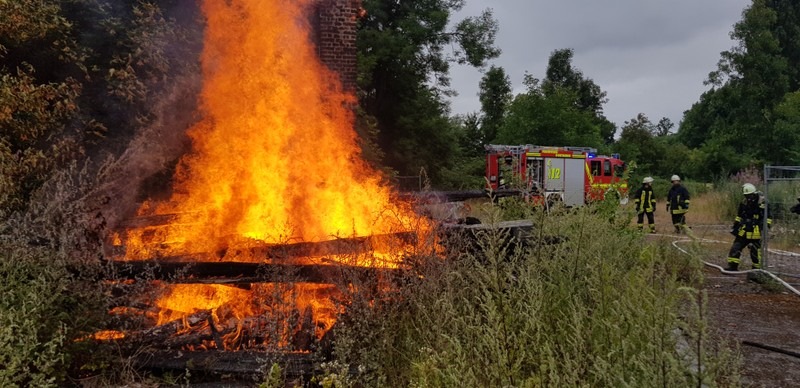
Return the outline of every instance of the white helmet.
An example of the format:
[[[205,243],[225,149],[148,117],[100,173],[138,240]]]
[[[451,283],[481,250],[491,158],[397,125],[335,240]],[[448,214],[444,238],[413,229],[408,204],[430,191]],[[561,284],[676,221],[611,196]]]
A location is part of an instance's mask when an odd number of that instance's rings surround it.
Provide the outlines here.
[[[752,194],[756,193],[756,188],[753,184],[747,183],[745,183],[742,187],[743,194],[746,195]]]
[[[643,183],[646,184],[651,183],[655,180],[651,177],[646,177],[643,179]]]
[[[679,181],[681,180],[679,176],[677,175],[673,175],[671,178],[671,182]]]

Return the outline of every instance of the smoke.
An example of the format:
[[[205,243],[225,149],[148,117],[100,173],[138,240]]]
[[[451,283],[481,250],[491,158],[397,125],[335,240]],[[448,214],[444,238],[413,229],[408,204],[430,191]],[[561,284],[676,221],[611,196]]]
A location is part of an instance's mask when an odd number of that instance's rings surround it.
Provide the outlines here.
[[[172,167],[180,156],[188,150],[189,140],[186,131],[197,119],[196,102],[201,83],[200,76],[187,74],[177,78],[165,92],[154,103],[151,122],[136,133],[123,153],[116,159],[112,158],[104,163],[100,170],[103,182],[97,193],[98,197],[108,202],[104,212],[108,225],[112,230],[120,221],[130,218],[140,205],[138,199],[159,193],[141,193],[143,183],[148,179],[152,180],[156,176],[163,176],[165,180],[171,178]]]
[[[177,160],[188,151],[190,144],[186,131],[198,120],[198,97],[202,83],[199,67],[199,56],[202,48],[203,21],[200,15],[199,4],[193,0],[161,1],[160,15],[165,19],[155,16],[147,16],[139,28],[146,28],[151,25],[155,28],[135,39],[141,52],[138,57],[149,65],[137,72],[147,91],[143,104],[130,106],[123,116],[132,117],[135,123],[124,123],[134,130],[116,141],[123,141],[124,147],[112,145],[98,169],[98,186],[93,196],[100,205],[110,231],[115,229],[121,221],[132,218],[143,200],[152,196],[168,194],[170,180]],[[122,2],[114,2],[120,10],[131,6]],[[95,161],[104,158],[95,156]],[[147,15],[159,15],[151,12]]]

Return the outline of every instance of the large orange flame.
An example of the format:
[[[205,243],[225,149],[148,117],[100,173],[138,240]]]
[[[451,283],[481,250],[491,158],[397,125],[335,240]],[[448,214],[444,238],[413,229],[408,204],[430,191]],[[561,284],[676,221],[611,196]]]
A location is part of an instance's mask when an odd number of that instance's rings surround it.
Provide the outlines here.
[[[318,241],[336,238],[390,233],[409,230],[414,220],[409,209],[391,198],[391,192],[382,182],[381,176],[362,161],[353,124],[352,106],[355,102],[354,97],[342,91],[337,76],[320,63],[310,39],[307,12],[313,0],[272,1],[254,0],[205,0],[202,7],[208,21],[202,58],[204,83],[201,99],[202,120],[189,131],[194,151],[182,159],[175,177],[174,194],[171,201],[154,206],[156,214],[173,213],[179,215],[159,242],[186,252],[208,252],[231,243],[231,239],[247,238],[267,242]],[[127,236],[128,257],[148,255],[146,251],[131,255],[131,251],[146,249],[134,232]],[[139,214],[154,210],[146,207]]]
[[[392,198],[392,191],[383,183],[381,175],[362,161],[353,122],[352,106],[357,102],[353,96],[343,91],[337,76],[320,63],[309,35],[308,14],[314,0],[205,0],[202,7],[207,20],[202,58],[203,87],[200,99],[200,120],[189,132],[193,150],[180,161],[174,180],[172,198],[167,202],[144,205],[138,215],[169,215],[169,223],[155,228],[133,228],[122,238],[116,237],[114,245],[125,246],[127,259],[143,259],[174,254],[192,254],[257,243],[262,244],[323,241],[337,238],[383,235],[414,230],[418,220],[407,204]],[[172,285],[156,304],[162,311],[159,324],[201,310],[235,309],[237,317],[262,313],[248,292],[235,287]],[[330,328],[336,314],[327,288],[320,294],[318,286],[303,286],[295,308],[313,312],[316,327]],[[387,262],[386,254],[400,256],[395,246],[355,265],[374,265],[376,256]]]

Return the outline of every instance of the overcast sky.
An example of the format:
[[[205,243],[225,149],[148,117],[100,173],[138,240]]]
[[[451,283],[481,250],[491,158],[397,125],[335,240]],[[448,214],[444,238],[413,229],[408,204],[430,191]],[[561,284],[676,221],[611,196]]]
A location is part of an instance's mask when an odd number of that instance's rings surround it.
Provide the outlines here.
[[[500,26],[496,41],[503,53],[491,63],[503,67],[510,78],[515,94],[524,91],[522,80],[526,71],[539,79],[544,78],[549,55],[554,49],[574,48],[573,65],[607,92],[608,102],[604,107],[605,115],[619,127],[642,111],[655,123],[662,117],[669,117],[677,126],[683,115],[707,88],[703,83],[710,71],[714,70],[722,52],[736,45],[729,35],[749,0],[495,0],[489,1],[467,0],[467,6],[453,18],[457,20],[480,14],[484,8],[492,8]],[[452,112],[458,114],[479,111],[478,84],[482,75],[478,70],[462,66],[452,66],[451,71],[452,87],[460,94],[450,100]]]

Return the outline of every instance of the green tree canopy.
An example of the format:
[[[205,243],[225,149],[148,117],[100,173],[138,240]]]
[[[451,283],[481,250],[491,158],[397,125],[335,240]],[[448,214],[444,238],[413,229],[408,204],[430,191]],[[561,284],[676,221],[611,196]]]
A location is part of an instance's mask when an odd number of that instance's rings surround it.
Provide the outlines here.
[[[365,112],[377,119],[378,143],[385,151],[387,164],[402,174],[416,174],[422,166],[427,168],[432,178],[437,179],[437,171],[448,163],[452,163],[451,157],[458,152],[453,126],[447,117],[449,109],[444,99],[450,92],[447,88],[449,84],[448,72],[451,61],[482,67],[486,61],[499,55],[499,50],[493,45],[498,26],[489,9],[476,17],[466,18],[448,29],[451,14],[463,7],[464,1],[450,0],[389,2],[380,0],[366,0],[362,3],[367,15],[360,21],[357,41],[358,53],[360,100]],[[447,51],[450,47],[457,47],[451,54]]]
[[[744,10],[742,20],[735,25],[731,36],[738,41],[738,45],[723,53],[716,70],[711,73],[707,82],[713,86],[686,112],[678,133],[680,140],[689,147],[702,150],[707,155],[706,178],[711,174],[729,174],[751,163],[795,164],[800,163],[796,150],[800,143],[796,129],[787,117],[786,107],[793,105],[791,94],[797,92],[800,84],[800,5],[794,2],[774,0],[754,0],[752,4]]]
[[[480,82],[479,96],[480,100],[482,117],[480,126],[481,130],[481,144],[487,144],[495,140],[497,136],[499,128],[502,127],[507,109],[513,97],[510,79],[503,68],[492,66],[484,75]]]
[[[546,96],[555,94],[564,89],[570,91],[574,96],[573,104],[580,110],[592,113],[594,122],[600,130],[601,136],[606,144],[613,144],[616,126],[603,115],[603,105],[608,101],[606,92],[601,89],[593,80],[584,76],[582,72],[572,65],[575,50],[569,49],[560,49],[552,52],[549,58],[545,78],[542,83],[542,88]]]
[[[141,0],[123,3],[94,0],[17,0],[0,2],[0,219],[11,211],[23,209],[32,193],[58,169],[94,153],[123,149],[136,130],[151,123],[154,104],[173,80],[169,76],[195,70],[199,51],[199,22],[188,28],[176,22],[156,2]],[[182,17],[193,14],[181,8]],[[163,1],[166,6],[176,6],[171,1]]]
[[[515,96],[509,107],[505,122],[498,135],[498,142],[508,144],[572,145],[577,146],[591,146],[598,147],[603,143],[600,133],[600,129],[594,120],[594,115],[575,106],[575,95],[573,91],[566,89],[559,89],[548,95],[544,92],[540,81],[527,74],[525,81],[528,91]]]

